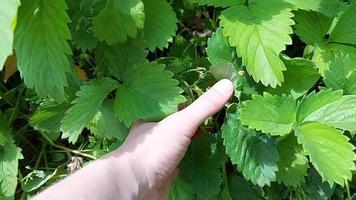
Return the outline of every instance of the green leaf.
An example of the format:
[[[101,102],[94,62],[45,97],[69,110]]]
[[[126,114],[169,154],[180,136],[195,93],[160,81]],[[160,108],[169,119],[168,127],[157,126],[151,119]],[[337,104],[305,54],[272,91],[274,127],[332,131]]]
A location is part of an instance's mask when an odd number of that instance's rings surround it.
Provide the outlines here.
[[[69,109],[70,105],[66,103],[60,104],[58,104],[52,101],[46,100],[48,101],[44,101],[36,111],[34,115],[29,120],[31,125],[35,130],[39,131],[43,134],[46,134],[52,141],[56,140],[59,136],[60,132],[60,123],[64,116],[65,112]]]
[[[261,200],[265,199],[263,196],[261,188],[258,187],[254,185],[250,182],[246,181],[243,177],[239,176],[233,176],[228,179],[229,190],[232,200]]]
[[[120,122],[116,117],[114,113],[113,106],[113,102],[111,101],[106,101],[95,115],[93,119],[89,122],[88,128],[96,135],[103,138],[103,137],[109,139],[114,139],[114,138],[121,142],[123,142],[126,137],[128,134],[129,129]]]
[[[282,95],[281,97],[272,95],[265,92],[263,96],[257,95],[252,95],[252,100],[244,101],[244,106],[241,110],[241,120],[242,124],[247,125],[250,129],[255,129],[264,133],[269,133],[272,135],[284,135],[290,133],[296,119],[296,103],[291,96]]]
[[[309,117],[309,120],[311,116],[317,115],[318,111],[318,110],[331,103],[340,100],[342,97],[342,91],[323,90],[315,94],[315,91],[304,97],[298,106],[297,117],[297,122],[300,123],[307,121]]]
[[[331,42],[346,43],[352,44],[356,44],[356,23],[354,19],[356,18],[356,6],[355,4],[350,6],[349,7],[339,19],[331,34],[330,33],[330,38],[329,38]]]
[[[14,196],[16,189],[17,184],[18,164],[18,160],[23,158],[20,148],[16,147],[15,142],[12,138],[11,132],[8,121],[0,111],[0,133],[4,138],[3,143],[0,147],[0,197],[6,197],[10,198],[10,197]]]
[[[183,91],[177,86],[179,82],[172,78],[172,73],[164,69],[164,65],[161,65],[154,63],[135,65],[125,70],[123,77],[123,83],[117,90],[114,108],[116,114],[120,120],[128,127],[133,121],[140,119],[147,120],[158,120],[172,113],[177,111],[177,105],[185,101],[184,97],[180,95]]]
[[[348,142],[348,138],[342,134],[342,132],[330,126],[319,123],[305,123],[297,127],[295,134],[298,138],[298,142],[303,145],[304,152],[309,156],[311,162],[322,177],[323,181],[327,181],[331,186],[334,182],[344,186],[344,180],[351,180],[352,176],[351,170],[355,170],[355,165],[354,161],[356,158],[356,154],[352,151],[355,149],[353,145]]]
[[[301,39],[301,40],[307,44],[312,45],[316,43],[322,43],[326,40],[325,37],[329,31],[330,27],[332,23],[332,18],[329,18],[322,14],[317,12],[299,10],[294,12],[295,15],[294,20],[296,24],[295,27],[295,32]],[[310,1],[308,2],[312,2],[314,1]]]
[[[53,171],[45,170],[47,171],[39,170],[35,170],[26,175],[21,181],[21,188],[26,192],[30,192],[35,190],[39,188],[45,184],[47,182],[53,178],[56,174],[58,170],[58,167],[57,169]]]
[[[68,58],[72,53],[67,41],[71,39],[70,33],[67,24],[70,20],[66,12],[67,6],[65,0],[23,0],[19,10],[17,27],[15,33],[15,46],[18,68],[22,76],[27,87],[34,89],[40,97],[50,96],[57,101],[61,102],[65,100],[65,96],[64,87],[68,86],[67,82],[66,73],[70,71],[70,62]]]
[[[188,0],[189,2],[198,4],[199,5],[205,5],[219,7],[227,7],[236,5],[243,4],[243,0]]]
[[[299,9],[316,11],[321,13],[329,17],[335,17],[340,8],[340,2],[337,0],[311,0],[313,1],[307,0],[284,0],[284,1],[289,3],[292,4],[295,9]]]
[[[176,34],[177,26],[178,21],[174,12],[172,8],[166,0],[143,0],[145,8],[145,12],[146,18],[144,25],[143,33],[144,35],[144,39],[148,46],[149,50],[153,51],[157,48],[161,49],[169,47],[167,42],[172,41],[172,37]]]
[[[0,45],[1,43],[0,50],[0,72],[2,69],[4,64],[7,57],[12,54],[13,50],[13,46],[12,48],[14,36],[13,32],[16,24],[16,18],[18,6],[20,5],[20,1],[18,0],[6,0],[1,3],[0,10],[0,22],[1,20],[0,29]]]
[[[305,176],[307,176],[308,164],[308,159],[304,156],[302,147],[298,144],[295,135],[290,134],[278,141],[277,146],[278,151],[280,156],[278,163],[277,182],[282,183],[287,186],[292,186],[296,187],[296,186],[301,184],[301,183],[305,182]]]
[[[208,40],[208,46],[206,50],[207,55],[209,60],[211,64],[216,65],[221,64],[232,63],[232,62],[234,58],[234,54],[233,49],[229,46],[228,39],[224,37],[222,28],[218,28],[212,35]]]
[[[308,92],[320,78],[320,74],[316,70],[314,63],[309,60],[301,58],[292,58],[294,59],[287,58],[283,59],[287,69],[284,73],[285,80],[283,84],[274,89],[270,88],[266,88],[266,92],[267,91],[273,94],[280,95],[284,94],[291,95],[296,99]]]
[[[203,135],[193,140],[191,145],[190,150],[186,155],[181,165],[181,171],[180,175],[190,186],[193,190],[194,194],[196,194],[198,198],[203,200],[212,198],[220,192],[220,186],[222,182],[221,172],[219,168],[220,166],[220,162],[218,162],[218,156],[214,156],[213,151],[211,144],[214,139],[211,135]]]
[[[222,127],[222,132],[223,142],[226,148],[226,152],[229,156],[233,164],[236,164],[238,169],[239,169],[247,180],[251,180],[253,183],[261,186],[270,185],[271,182],[276,180],[277,163],[279,156],[275,145],[273,139],[259,133],[254,130],[244,127],[240,121],[240,111],[236,104],[229,107],[225,121]]]
[[[70,142],[74,143],[76,142],[84,127],[87,127],[88,124],[99,110],[104,100],[109,93],[118,87],[118,83],[110,78],[102,78],[100,79],[95,79],[90,82],[86,85],[82,86],[76,94],[78,97],[72,102],[73,106],[66,112],[64,117],[61,123],[61,128],[60,128],[63,133],[62,138],[69,138]]]
[[[190,200],[194,199],[194,194],[192,189],[188,183],[180,177],[177,177],[173,182],[171,188],[170,187],[170,192],[168,198],[168,200]]]
[[[304,185],[303,186],[304,190],[308,196],[309,197],[305,200],[329,200],[333,194],[334,190],[335,189],[328,184],[329,183],[323,182],[322,183],[322,179],[318,173],[314,168],[311,168],[311,170],[309,170],[308,176],[306,180],[306,184]]]
[[[227,63],[223,64],[215,64],[210,67],[209,71],[215,78],[217,80],[227,79],[234,80],[238,74],[238,73],[233,64],[231,63]]]
[[[291,27],[294,23],[292,19],[293,15],[288,7],[288,4],[278,0],[272,0],[268,1],[260,0],[256,0],[248,6],[240,5],[231,7],[222,12],[220,17],[221,21],[221,25],[224,29],[224,36],[228,37],[231,46],[236,47],[237,53],[242,58],[243,62],[246,67],[249,74],[253,76],[254,80],[257,82],[261,81],[266,86],[271,85],[269,86],[275,87],[283,82],[284,78],[282,72],[286,69],[283,63],[279,57],[281,51],[285,50],[287,44],[293,44],[290,35],[293,32]]]
[[[14,195],[16,190],[17,183],[18,165],[18,160],[23,158],[21,153],[21,149],[11,142],[7,142],[4,146],[0,147],[0,196],[10,197]]]
[[[100,14],[93,19],[93,25],[94,35],[99,38],[100,41],[105,41],[110,45],[116,43],[125,43],[128,37],[135,38],[137,34],[137,29],[142,29],[145,21],[144,5],[141,0],[108,0],[106,6],[100,13]]]
[[[319,69],[321,74],[323,75],[325,70],[329,68],[330,64],[335,58],[337,55],[344,54],[350,56],[351,61],[352,63],[356,63],[356,48],[349,46],[341,44],[333,43],[327,43],[329,44],[325,44],[317,45],[314,49],[314,53],[312,59],[312,60],[316,65]]]
[[[144,49],[143,45],[139,42],[135,41],[129,41],[124,44],[110,46],[104,43],[100,44],[96,51],[96,55],[98,70],[108,76],[112,75],[116,77],[117,79],[122,80],[122,76],[125,70],[131,67],[136,64],[142,63],[146,63],[148,62],[146,58],[147,53]]]
[[[350,57],[347,55],[342,54],[337,56],[336,56],[334,60],[331,62],[329,67],[324,73],[324,82],[326,86],[335,90],[340,90],[341,88],[344,92],[344,94],[356,94],[356,71],[354,68],[353,63],[351,63]]]
[[[333,126],[337,128],[352,131],[356,131],[356,95],[347,95],[336,101],[334,101],[316,110],[307,117],[304,121],[314,121]]]
[[[105,3],[103,0],[85,0],[81,1],[71,0],[66,0],[69,8],[68,12],[72,21],[70,25],[71,35],[72,33],[72,39],[71,43],[77,48],[84,52],[91,49],[95,48],[98,44],[98,39],[94,37],[92,25],[92,19],[98,14],[98,10],[104,9]]]

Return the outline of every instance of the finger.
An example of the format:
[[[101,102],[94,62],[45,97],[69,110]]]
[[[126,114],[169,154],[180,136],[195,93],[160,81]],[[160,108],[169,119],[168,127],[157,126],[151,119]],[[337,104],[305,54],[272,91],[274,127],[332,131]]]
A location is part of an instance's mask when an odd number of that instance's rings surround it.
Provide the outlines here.
[[[230,80],[224,79],[215,84],[215,85],[195,101],[191,105],[179,112],[174,114],[162,121],[164,123],[171,127],[171,129],[180,131],[185,130],[183,131],[188,137],[192,137],[195,131],[200,125],[203,122],[208,118],[213,115],[221,109],[228,101],[232,95],[233,91],[233,85]]]

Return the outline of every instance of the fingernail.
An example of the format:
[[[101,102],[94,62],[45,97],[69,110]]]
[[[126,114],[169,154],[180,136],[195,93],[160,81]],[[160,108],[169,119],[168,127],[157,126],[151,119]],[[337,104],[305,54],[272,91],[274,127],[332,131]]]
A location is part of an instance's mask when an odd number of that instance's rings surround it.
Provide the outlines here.
[[[231,94],[233,90],[233,85],[231,81],[227,79],[222,79],[224,80],[221,80],[213,86],[214,90],[218,91],[219,93],[226,94]]]

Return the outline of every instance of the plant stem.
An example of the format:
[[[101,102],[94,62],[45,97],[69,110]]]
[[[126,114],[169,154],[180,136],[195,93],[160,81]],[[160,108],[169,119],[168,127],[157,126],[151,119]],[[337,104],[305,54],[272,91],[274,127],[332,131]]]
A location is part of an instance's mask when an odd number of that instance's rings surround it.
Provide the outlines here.
[[[47,146],[47,142],[45,141],[42,142],[42,147],[40,152],[38,156],[35,164],[34,169],[37,169],[39,166],[42,156],[43,155],[45,150]]]
[[[80,151],[71,149],[66,147],[62,146],[56,144],[52,141],[44,134],[42,136],[45,138],[50,145],[59,149],[61,149],[67,152],[68,152],[82,156],[90,159],[95,160],[98,158],[89,154],[84,153]]]
[[[348,181],[345,179],[345,184],[347,195],[347,199],[350,200],[351,200],[351,197],[349,185]]]

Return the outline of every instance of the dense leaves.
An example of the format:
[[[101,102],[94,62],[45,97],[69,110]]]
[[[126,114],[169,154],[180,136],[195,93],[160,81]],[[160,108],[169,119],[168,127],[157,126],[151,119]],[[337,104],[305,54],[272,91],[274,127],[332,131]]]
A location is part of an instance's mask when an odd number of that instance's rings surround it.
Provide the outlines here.
[[[356,108],[356,0],[187,0],[181,1],[155,0],[7,0],[0,5],[0,68],[1,72],[0,93],[0,199],[26,199],[79,168],[84,164],[120,147],[127,136],[132,123],[138,120],[157,121],[187,106],[201,95],[220,79],[232,79],[235,93],[225,108],[202,123],[179,166],[181,174],[173,181],[168,199],[173,200],[297,199],[302,200],[352,199],[352,194],[356,192],[355,180]]]
[[[239,169],[247,180],[251,180],[252,182],[261,186],[268,185],[276,179],[276,171],[278,170],[277,163],[279,156],[273,139],[265,136],[258,132],[243,126],[240,121],[240,110],[237,105],[233,105],[229,108],[225,123],[222,125],[222,135],[224,143],[226,147],[226,152],[229,156],[233,164],[236,164]]]

